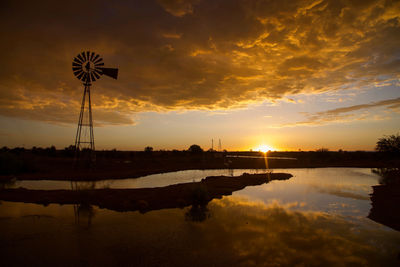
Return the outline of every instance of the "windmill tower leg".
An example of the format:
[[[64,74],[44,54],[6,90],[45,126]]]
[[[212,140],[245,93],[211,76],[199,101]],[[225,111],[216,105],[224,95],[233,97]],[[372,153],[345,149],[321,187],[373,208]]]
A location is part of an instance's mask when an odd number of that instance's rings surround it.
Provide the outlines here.
[[[93,124],[91,104],[90,88],[91,84],[89,83],[85,83],[84,94],[83,94],[78,124],[75,141],[75,160],[74,158],[75,165],[79,159],[80,160],[83,147],[84,148],[89,149],[89,160],[93,163],[95,160],[95,150],[94,139]],[[83,134],[82,136],[82,130],[86,133],[84,129],[88,129],[89,133],[89,138]],[[85,123],[85,115],[88,117]],[[86,102],[88,103],[86,108]]]
[[[91,101],[90,88],[90,84],[87,88],[88,99],[89,105],[88,104],[89,110],[89,119],[90,137],[90,147],[91,151],[95,151],[94,137],[93,124],[92,114]],[[94,152],[93,155],[95,155]]]
[[[82,123],[85,107],[86,90],[86,86],[85,85],[84,93],[82,99],[81,107],[80,112],[78,123],[78,124],[75,141],[75,151],[77,152],[80,148],[80,139],[81,133]]]

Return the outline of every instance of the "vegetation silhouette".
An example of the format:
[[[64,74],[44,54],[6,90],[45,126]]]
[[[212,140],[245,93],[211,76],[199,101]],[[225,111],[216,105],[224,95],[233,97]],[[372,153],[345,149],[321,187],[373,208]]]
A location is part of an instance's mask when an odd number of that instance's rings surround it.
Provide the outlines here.
[[[72,180],[77,181],[122,178],[133,178],[151,174],[193,169],[265,169],[264,153],[245,151],[204,152],[196,146],[189,150],[162,150],[149,152],[141,151],[119,151],[115,149],[95,151],[96,155],[96,169],[89,168],[82,163],[80,167],[73,169],[74,156],[75,152],[74,147],[70,146],[63,149],[34,147],[29,149],[19,147],[10,149],[6,147],[0,148],[0,180],[7,180],[15,178],[23,180],[31,179]],[[267,153],[269,168],[296,168],[319,167],[348,167],[389,168],[400,165],[400,156],[380,152],[354,151],[322,151],[296,151],[294,152],[271,152]],[[283,158],[296,158],[296,160],[287,160]]]
[[[400,168],[380,168],[378,169],[373,169],[372,172],[377,174],[381,177],[379,181],[380,185],[374,186],[372,187],[373,191],[371,195],[371,209],[368,218],[399,231],[400,231]]]
[[[85,180],[95,180],[119,178],[133,178],[151,174],[192,169],[265,169],[264,153],[248,151],[226,151],[220,152],[212,150],[204,152],[200,145],[194,144],[187,150],[162,150],[156,151],[150,146],[145,147],[144,151],[119,151],[115,149],[94,151],[88,150],[79,151],[90,159],[89,155],[94,152],[97,164],[94,169],[91,161],[84,161],[75,169],[70,168],[74,163],[75,147],[71,145],[59,151],[53,146],[46,148],[33,147],[32,149],[26,149],[22,147],[10,148],[4,147],[0,149],[0,180],[8,180],[13,178],[22,179]],[[276,151],[267,153],[269,168],[352,167],[385,168],[400,167],[400,136],[398,134],[380,138],[376,144],[376,151],[330,151],[326,148],[321,148],[315,151],[308,151],[282,152]],[[294,158],[297,160],[287,160],[283,158]]]
[[[203,149],[198,145],[194,144],[190,146],[188,150],[190,152],[193,154],[199,154],[203,152]]]
[[[379,183],[382,185],[394,185],[392,186],[400,185],[400,172],[399,168],[378,168],[370,170],[374,173],[380,176]]]
[[[153,147],[150,146],[146,146],[144,150],[145,152],[149,153],[153,152]]]
[[[394,134],[396,135],[392,135],[380,138],[377,143],[375,149],[380,152],[395,154],[400,154],[400,135],[398,134]]]

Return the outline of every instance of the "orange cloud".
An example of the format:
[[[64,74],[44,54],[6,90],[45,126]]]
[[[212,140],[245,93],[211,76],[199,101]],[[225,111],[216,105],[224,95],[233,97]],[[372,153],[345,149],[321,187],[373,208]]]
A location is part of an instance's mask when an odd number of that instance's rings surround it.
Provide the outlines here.
[[[78,113],[82,85],[74,77],[71,70],[71,59],[82,50],[92,50],[102,55],[107,65],[120,67],[120,78],[116,81],[104,78],[94,84],[94,104],[103,111],[94,111],[95,119],[105,124],[131,124],[135,113],[152,110],[195,109],[225,109],[245,106],[255,102],[280,99],[290,94],[327,92],[347,88],[355,89],[380,83],[383,76],[386,84],[395,84],[399,77],[400,17],[400,2],[372,1],[343,2],[331,0],[321,1],[300,0],[296,1],[216,1],[162,0],[151,1],[75,2],[65,6],[53,1],[6,3],[2,6],[0,28],[4,41],[0,43],[3,70],[0,74],[0,114],[50,122],[73,122]],[[113,104],[103,99],[113,99]]]

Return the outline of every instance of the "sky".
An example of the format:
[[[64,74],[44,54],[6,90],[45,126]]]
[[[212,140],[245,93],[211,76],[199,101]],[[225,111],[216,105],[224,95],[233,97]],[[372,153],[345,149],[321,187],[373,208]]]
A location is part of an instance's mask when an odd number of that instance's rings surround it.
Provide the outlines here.
[[[278,0],[177,0],[103,1],[2,1],[0,11],[0,56],[2,64],[0,75],[0,146],[16,147],[49,146],[53,145],[61,149],[74,143],[83,89],[82,82],[74,76],[71,68],[73,58],[82,51],[93,51],[101,55],[107,67],[119,68],[119,76],[117,80],[104,76],[92,85],[92,103],[96,149],[143,150],[147,145],[156,149],[186,149],[194,143],[209,150],[212,138],[216,149],[220,138],[223,150],[257,150],[263,145],[274,150],[315,150],[323,147],[332,150],[373,150],[377,140],[383,136],[399,133],[400,115],[400,1]]]

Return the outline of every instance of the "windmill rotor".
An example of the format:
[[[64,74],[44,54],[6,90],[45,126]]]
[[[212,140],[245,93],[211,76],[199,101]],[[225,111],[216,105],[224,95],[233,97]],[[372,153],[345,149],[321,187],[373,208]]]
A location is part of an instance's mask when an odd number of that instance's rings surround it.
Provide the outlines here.
[[[99,79],[103,75],[105,75],[115,79],[117,79],[118,75],[118,68],[105,68],[104,65],[103,58],[98,54],[94,52],[87,51],[79,54],[73,59],[72,65],[72,69],[74,74],[77,78],[85,83],[93,82]]]

